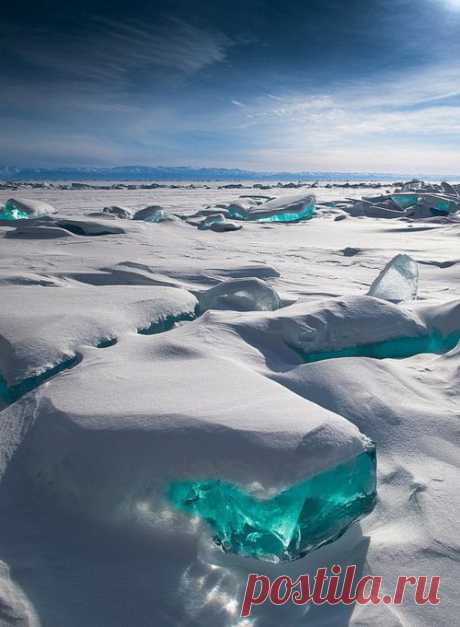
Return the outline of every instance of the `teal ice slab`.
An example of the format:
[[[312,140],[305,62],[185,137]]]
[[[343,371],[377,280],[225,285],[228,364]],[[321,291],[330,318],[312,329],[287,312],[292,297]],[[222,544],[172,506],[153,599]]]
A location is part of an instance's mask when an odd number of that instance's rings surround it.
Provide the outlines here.
[[[419,196],[415,194],[414,195],[400,194],[402,195],[396,194],[391,194],[391,199],[403,209],[405,209],[412,205],[416,204]]]
[[[258,212],[242,211],[237,207],[231,205],[228,209],[229,216],[235,219],[247,221],[254,221],[262,223],[273,222],[293,222],[311,219],[314,215],[315,209],[315,201],[309,201],[301,210],[297,211],[288,210],[284,211],[280,211],[268,216],[258,216]],[[259,212],[263,210],[263,206],[257,208]]]
[[[30,215],[26,212],[21,210],[11,201],[7,201],[2,209],[0,209],[0,220],[12,221],[22,219],[29,219]]]
[[[214,535],[214,541],[227,552],[274,562],[298,559],[318,548],[337,539],[355,522],[372,511],[376,501],[376,455],[374,446],[370,445],[368,449],[350,460],[311,477],[286,489],[273,497],[264,499],[256,497],[237,486],[220,480],[202,480],[174,482],[168,486],[167,497],[174,507],[192,516],[197,516],[206,521]]]
[[[137,330],[138,333],[144,335],[152,335],[162,333],[173,329],[176,323],[179,322],[192,321],[196,319],[197,313],[195,309],[195,312],[191,312],[168,316],[153,322],[147,326]]]
[[[366,357],[378,359],[384,359],[388,358],[401,359],[424,353],[441,354],[445,353],[451,350],[456,346],[460,339],[460,331],[455,331],[443,337],[440,333],[436,331],[431,334],[417,337],[404,337],[378,342],[342,348],[332,351],[323,351],[306,353],[302,353],[302,356],[307,363],[316,362],[331,359],[346,357]]]

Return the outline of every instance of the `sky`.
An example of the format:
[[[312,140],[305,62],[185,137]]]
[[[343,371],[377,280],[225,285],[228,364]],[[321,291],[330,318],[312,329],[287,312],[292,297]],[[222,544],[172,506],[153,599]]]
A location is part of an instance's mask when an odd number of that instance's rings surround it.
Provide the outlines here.
[[[26,0],[3,7],[0,28],[0,164],[28,167],[139,165],[169,165],[242,168],[264,171],[306,171],[313,170],[458,174],[460,170],[460,0],[201,0],[195,3],[190,0],[76,0],[71,3],[52,0]]]

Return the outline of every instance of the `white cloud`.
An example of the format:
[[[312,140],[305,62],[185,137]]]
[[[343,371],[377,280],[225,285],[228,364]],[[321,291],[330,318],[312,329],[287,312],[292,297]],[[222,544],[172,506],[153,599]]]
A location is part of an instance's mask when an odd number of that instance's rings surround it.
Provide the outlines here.
[[[136,72],[161,69],[187,74],[193,74],[208,66],[225,60],[228,48],[235,44],[230,38],[220,31],[205,30],[175,18],[147,26],[137,21],[120,22],[101,18],[92,20],[85,31],[71,35],[67,33],[50,37],[46,31],[39,30],[23,39],[20,32],[8,32],[4,37],[9,48],[14,50],[31,64],[49,70],[54,74],[61,71],[63,78],[76,78],[83,81],[97,81],[98,85],[105,84],[119,85],[136,77]]]

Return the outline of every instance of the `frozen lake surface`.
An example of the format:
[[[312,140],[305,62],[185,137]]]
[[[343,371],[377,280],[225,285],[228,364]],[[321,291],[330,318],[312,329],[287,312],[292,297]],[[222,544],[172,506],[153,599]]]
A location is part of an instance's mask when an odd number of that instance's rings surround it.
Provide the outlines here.
[[[455,625],[458,617],[457,584],[460,574],[458,523],[460,515],[459,472],[460,364],[460,224],[453,200],[446,214],[427,195],[410,215],[387,199],[358,204],[341,201],[377,196],[393,189],[220,189],[209,183],[210,189],[96,190],[25,189],[0,191],[0,204],[12,197],[47,202],[57,209],[56,217],[0,224],[0,625],[39,627],[270,627],[368,625],[432,627]],[[221,550],[204,522],[173,506],[167,491],[174,482],[223,481],[256,498],[270,499],[314,476],[339,468],[371,450],[373,441],[377,452],[377,501],[372,512],[349,525],[342,536],[295,561],[262,561]],[[398,575],[441,576],[441,604],[437,607],[416,605],[410,593],[402,606],[260,607],[247,620],[238,618],[247,574],[252,572],[295,577],[335,564],[356,564],[360,573],[383,576],[385,592],[391,592]],[[197,226],[203,216],[182,219],[207,208],[225,212],[228,204],[249,201],[239,196],[263,195],[287,200],[298,193],[316,193],[317,211],[312,219],[290,224],[238,221],[239,231],[218,232]],[[401,302],[371,298],[367,292],[386,264],[398,254],[407,255],[400,264]],[[94,214],[114,205],[137,211],[153,204],[162,207],[174,218],[155,223]]]

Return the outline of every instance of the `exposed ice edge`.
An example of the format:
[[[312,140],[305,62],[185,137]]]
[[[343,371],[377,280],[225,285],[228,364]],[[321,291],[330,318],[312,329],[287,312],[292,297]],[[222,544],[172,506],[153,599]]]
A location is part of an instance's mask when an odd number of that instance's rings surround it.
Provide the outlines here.
[[[145,518],[137,509],[141,503],[148,511],[149,524],[156,525],[153,514],[168,481],[190,478],[217,478],[248,487],[256,481],[270,493],[356,455],[368,446],[368,439],[345,419],[303,399],[263,376],[266,358],[295,367],[300,361],[291,347],[308,351],[410,335],[417,336],[436,329],[445,334],[457,327],[460,305],[458,301],[441,306],[403,308],[371,297],[354,297],[311,303],[299,303],[275,312],[243,313],[211,311],[193,324],[157,337],[153,344],[131,332],[111,351],[83,350],[83,365],[55,379],[38,393],[33,432],[28,435],[31,474],[40,472],[39,487],[45,491],[51,481],[54,499],[105,520],[120,518]],[[23,428],[27,413],[26,397],[2,413],[3,417],[14,411],[19,431]],[[253,355],[255,348],[259,357],[250,368],[231,359],[232,354]],[[185,392],[172,398],[170,390],[179,384],[181,390],[200,391],[191,404]],[[63,342],[56,327],[48,339],[51,349]],[[74,394],[74,390],[84,390],[85,394]],[[73,462],[62,465],[59,459]],[[137,459],[134,468],[129,460]]]
[[[100,354],[85,355],[84,367],[69,371],[35,393],[22,399],[3,412],[2,417],[11,428],[10,414],[15,416],[13,430],[18,433],[17,440],[28,437],[24,467],[27,477],[41,493],[66,509],[108,524],[118,521],[123,524],[162,525],[156,513],[167,507],[164,494],[169,482],[191,478],[223,479],[251,490],[257,482],[263,495],[274,493],[300,480],[354,457],[369,446],[369,440],[344,419],[302,399],[276,383],[220,358],[210,358],[189,346],[181,351],[167,336],[160,336],[154,346],[146,346],[145,340],[132,338],[123,352],[114,349],[101,360]],[[201,385],[200,398],[190,404],[187,398],[171,399],[170,386],[179,375],[183,391]],[[120,382],[128,378],[134,367],[139,374],[135,381],[130,380],[129,394]],[[35,396],[34,425],[26,432],[31,401]],[[226,381],[225,393],[215,394],[222,379]],[[71,394],[74,389],[84,390],[84,394]],[[232,401],[238,397],[237,412]],[[176,352],[176,359],[166,358]]]
[[[85,346],[97,346],[101,340],[119,338],[130,333],[135,333],[156,324],[166,324],[169,319],[194,318],[199,302],[193,294],[180,288],[157,286],[107,286],[102,291],[88,286],[65,289],[57,287],[42,288],[38,286],[30,286],[25,293],[24,288],[15,286],[2,286],[2,307],[0,311],[0,373],[10,386],[21,382],[25,379],[38,376],[57,366]],[[23,308],[25,296],[30,297],[30,307]],[[54,304],[50,314],[50,302]]]

